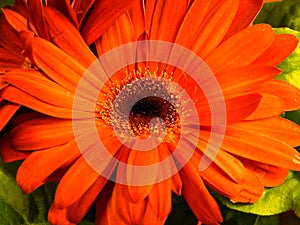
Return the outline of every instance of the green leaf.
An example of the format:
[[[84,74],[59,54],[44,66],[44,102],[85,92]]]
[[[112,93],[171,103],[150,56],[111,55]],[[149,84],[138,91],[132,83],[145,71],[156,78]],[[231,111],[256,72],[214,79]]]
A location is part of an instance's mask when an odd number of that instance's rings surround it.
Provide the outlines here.
[[[25,223],[29,223],[30,207],[29,207],[31,202],[30,197],[29,195],[25,195],[21,190],[16,183],[15,179],[4,167],[2,163],[0,165],[0,200],[4,203],[6,204],[13,209],[17,213],[21,216]],[[3,213],[0,210],[1,214]]]
[[[18,186],[15,180],[15,174],[21,162],[16,162],[3,165],[0,159],[0,225],[50,225],[47,221],[47,214],[54,197],[54,193],[57,185],[56,183],[48,183],[44,185],[29,195],[25,194]]]
[[[289,172],[286,181],[282,185],[272,188],[266,188],[262,196],[257,202],[253,204],[233,203],[228,199],[214,192],[213,193],[221,203],[230,208],[238,211],[260,215],[265,216],[269,216],[277,214],[291,210],[295,211],[296,215],[300,218],[300,180],[298,176],[295,172]]]
[[[282,80],[287,82],[299,88],[300,90],[300,45],[299,43],[298,45],[294,52],[283,62],[279,65],[279,68],[283,71],[276,79]],[[300,110],[295,110],[297,111],[292,111],[284,113],[284,117],[293,121],[300,125]],[[291,34],[297,37],[300,43],[300,32],[292,30],[288,28],[275,28],[274,31],[278,34]]]
[[[12,6],[14,2],[14,0],[1,0],[0,3],[0,8],[1,8],[7,5],[11,5]]]
[[[79,225],[95,225],[95,223],[84,221],[83,221],[78,224]]]
[[[255,21],[255,23],[267,23],[273,26],[274,27],[288,27],[300,31],[300,4],[298,0],[283,0],[285,1],[264,4],[264,5],[260,13],[257,17]]]
[[[300,66],[299,68],[300,62],[300,45],[298,45],[294,52],[283,62],[278,67],[284,71],[276,78],[282,80],[283,80],[299,88],[300,88]],[[288,28],[275,28],[274,31],[278,34],[291,34],[297,37],[300,42],[300,33],[299,31],[295,31]]]

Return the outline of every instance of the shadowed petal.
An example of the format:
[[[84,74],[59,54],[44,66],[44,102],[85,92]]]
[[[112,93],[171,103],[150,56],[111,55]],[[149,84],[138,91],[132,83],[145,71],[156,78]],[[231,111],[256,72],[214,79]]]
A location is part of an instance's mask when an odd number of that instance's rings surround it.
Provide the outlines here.
[[[57,45],[70,56],[82,65],[87,68],[92,63],[97,59],[85,43],[81,36],[79,32],[65,17],[65,16],[60,13],[54,9],[50,7],[45,7],[44,9],[47,23],[49,27],[49,33],[52,41]]]
[[[68,143],[64,145],[56,147],[41,151],[36,151],[30,154],[21,165],[18,170],[16,178],[19,185],[25,193],[30,193],[35,190],[46,182],[48,177],[54,172],[59,169],[66,167],[70,165],[80,156],[80,152],[77,148],[75,140],[73,140]]]
[[[132,7],[137,1],[138,0],[118,0],[111,2],[113,1],[107,0],[103,0],[97,3],[96,2],[95,7],[91,13],[88,17],[86,22],[83,27],[82,31],[82,35],[85,40],[87,43],[89,45],[97,39],[104,33],[107,28],[113,24],[116,19],[126,11]],[[101,15],[100,17],[98,16]]]

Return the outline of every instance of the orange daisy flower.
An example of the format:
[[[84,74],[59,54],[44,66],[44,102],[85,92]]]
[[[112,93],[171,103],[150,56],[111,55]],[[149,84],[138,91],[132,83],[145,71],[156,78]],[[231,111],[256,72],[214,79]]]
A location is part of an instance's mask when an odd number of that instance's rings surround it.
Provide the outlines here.
[[[198,0],[188,1],[158,0],[136,1],[132,0],[114,1],[107,0],[97,1],[56,1],[48,0],[46,6],[40,1],[16,0],[13,8],[5,8],[0,18],[1,33],[0,38],[0,125],[3,132],[0,140],[2,161],[6,162],[24,160],[17,172],[17,182],[25,193],[30,193],[48,181],[59,181],[54,201],[48,213],[49,223],[61,225],[79,223],[94,203],[96,204],[96,224],[142,225],[163,224],[171,210],[171,193],[183,196],[201,224],[218,224],[222,222],[222,217],[216,202],[207,190],[206,185],[236,202],[256,202],[265,188],[282,184],[289,169],[300,170],[300,154],[292,148],[299,145],[300,130],[297,125],[281,117],[282,112],[300,108],[300,94],[299,89],[273,78],[281,72],[275,67],[292,53],[297,45],[297,39],[290,35],[275,35],[271,27],[265,24],[249,26],[263,4],[263,0]],[[113,53],[114,49],[129,43],[153,43],[146,40],[155,40],[168,44],[173,43],[170,52],[163,51],[167,61],[146,60],[138,47],[127,55],[115,54],[115,61],[104,62],[102,56]],[[192,68],[195,55],[207,67],[218,87],[210,93],[200,85],[195,77],[169,61],[175,58]],[[128,63],[111,74],[107,71],[95,70],[105,68],[132,55],[141,55],[144,60]],[[136,145],[154,136],[161,140],[158,145],[147,151],[139,151],[141,147]],[[97,157],[98,145],[94,143],[94,132],[111,157]],[[193,53],[187,58],[173,53],[177,45]],[[208,96],[223,106],[225,111],[213,112]],[[190,117],[191,110],[181,98],[186,93],[198,117]],[[143,97],[131,105],[134,96],[143,96],[154,89],[155,95]],[[166,167],[150,167],[166,160],[171,159]],[[209,159],[204,171],[198,168],[202,161]],[[219,118],[226,118],[215,127],[215,112]],[[220,144],[211,142],[211,136],[218,138]],[[162,49],[156,48],[153,55],[160,55]],[[89,93],[97,90],[95,100]],[[84,108],[95,101],[94,108]],[[132,137],[136,139],[130,144],[126,143]],[[83,124],[77,133],[77,123]],[[144,180],[144,186],[134,181]],[[130,170],[133,166],[142,170]],[[84,92],[78,92],[78,87],[82,88]],[[180,143],[179,154],[175,154]],[[124,108],[128,117],[122,114]],[[150,172],[141,168],[151,168]],[[222,96],[217,95],[220,88]],[[82,141],[86,148],[82,149]]]

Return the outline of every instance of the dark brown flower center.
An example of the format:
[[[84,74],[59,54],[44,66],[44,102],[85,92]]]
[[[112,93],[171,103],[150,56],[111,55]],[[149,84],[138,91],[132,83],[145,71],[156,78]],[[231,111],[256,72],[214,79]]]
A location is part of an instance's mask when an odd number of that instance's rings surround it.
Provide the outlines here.
[[[102,109],[99,113],[99,117],[108,125],[113,126],[115,131],[120,135],[127,137],[133,136],[143,138],[149,137],[153,134],[163,132],[164,136],[174,134],[180,134],[180,120],[177,108],[178,106],[178,94],[174,86],[171,81],[170,77],[165,77],[168,75],[158,76],[146,69],[144,73],[140,70],[129,74],[124,80],[110,83],[110,92],[105,94],[106,96],[106,101],[99,103]]]

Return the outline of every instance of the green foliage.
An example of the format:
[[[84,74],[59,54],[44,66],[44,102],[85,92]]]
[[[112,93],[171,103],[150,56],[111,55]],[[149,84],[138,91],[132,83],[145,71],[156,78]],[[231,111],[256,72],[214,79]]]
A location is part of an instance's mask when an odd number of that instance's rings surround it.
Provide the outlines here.
[[[286,181],[282,185],[272,188],[266,188],[262,196],[257,202],[253,204],[233,203],[228,199],[214,192],[214,194],[218,199],[221,203],[230,208],[239,211],[264,216],[269,216],[274,215],[291,210],[295,211],[296,215],[300,217],[300,182],[298,174],[294,172],[289,172]]]
[[[288,57],[288,59],[283,62],[278,67],[284,71],[277,77],[278,79],[286,81],[291,84],[299,88],[300,88],[300,61],[300,45],[298,45],[294,52]],[[279,34],[290,34],[295,35],[298,39],[300,42],[300,33],[299,31],[295,31],[291,29],[287,28],[274,28],[275,32]]]
[[[1,8],[7,5],[11,5],[12,6],[14,2],[14,0],[1,0],[0,3],[0,8]]]
[[[273,26],[274,27],[288,27],[300,31],[300,2],[297,0],[283,0],[282,2],[278,2],[270,3],[265,4],[261,12],[258,16],[255,21],[255,23],[263,23],[261,22],[267,23]]]
[[[24,194],[17,184],[14,176],[19,165],[19,163],[12,163],[5,165],[3,165],[0,160],[0,225],[47,225],[47,216],[48,210],[53,199],[53,195],[56,185],[52,183],[45,185],[29,195]]]

